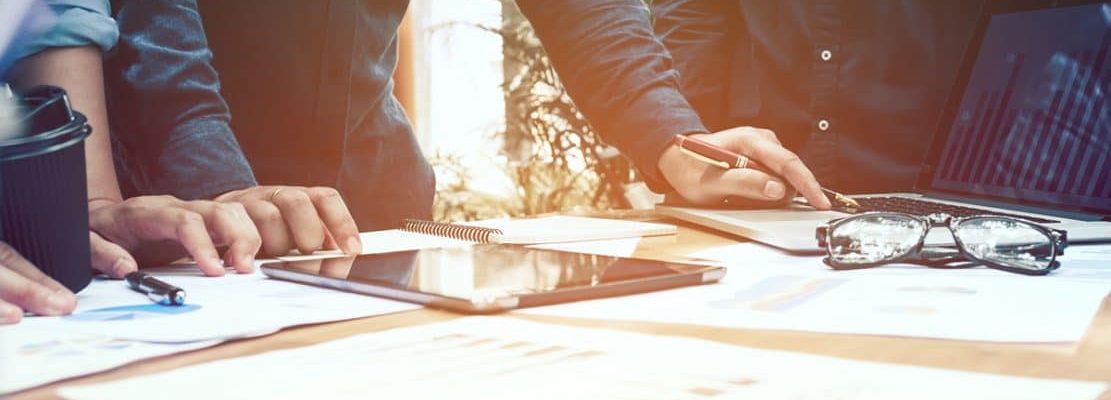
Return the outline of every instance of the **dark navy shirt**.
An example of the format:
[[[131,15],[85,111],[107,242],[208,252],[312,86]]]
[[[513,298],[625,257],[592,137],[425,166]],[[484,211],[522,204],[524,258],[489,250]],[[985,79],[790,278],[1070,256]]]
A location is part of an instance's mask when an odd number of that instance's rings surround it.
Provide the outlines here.
[[[656,32],[674,57],[683,92],[711,131],[738,126],[755,126],[773,130],[788,148],[798,153],[825,186],[848,192],[912,190],[918,169],[928,149],[936,120],[948,95],[980,11],[981,1],[964,0],[810,0],[788,1],[748,0],[658,0],[653,2]]]
[[[169,193],[188,198],[207,198],[229,189],[253,185],[255,176],[263,184],[321,185],[338,187],[362,230],[396,227],[401,218],[428,218],[434,190],[434,177],[417,144],[404,114],[392,94],[392,76],[397,60],[396,32],[408,3],[404,0],[341,0],[319,1],[283,0],[205,0],[198,7],[193,0],[118,0],[114,3],[122,37],[109,69],[110,98],[124,170],[134,193]],[[678,79],[665,48],[652,34],[648,10],[640,0],[522,0],[517,3],[533,25],[570,94],[596,130],[635,162],[654,190],[668,189],[656,169],[656,161],[675,134],[706,131],[700,120],[680,92]]]

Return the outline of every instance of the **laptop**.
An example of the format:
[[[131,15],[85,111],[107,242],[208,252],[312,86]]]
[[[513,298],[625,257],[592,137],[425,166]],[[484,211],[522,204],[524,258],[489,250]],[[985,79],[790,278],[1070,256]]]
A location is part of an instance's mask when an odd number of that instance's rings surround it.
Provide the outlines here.
[[[820,253],[814,229],[823,222],[855,212],[894,211],[923,215],[942,212],[955,216],[993,214],[1020,217],[1068,232],[1069,243],[1111,242],[1111,101],[1107,93],[1111,88],[1111,2],[1073,1],[989,1],[974,33],[949,100],[938,121],[932,143],[913,193],[881,193],[850,196],[863,205],[860,210],[819,211],[798,203],[782,209],[748,210],[709,209],[667,205],[657,206],[657,213],[742,236],[793,252]],[[929,244],[952,243],[951,234],[935,228],[926,239]]]

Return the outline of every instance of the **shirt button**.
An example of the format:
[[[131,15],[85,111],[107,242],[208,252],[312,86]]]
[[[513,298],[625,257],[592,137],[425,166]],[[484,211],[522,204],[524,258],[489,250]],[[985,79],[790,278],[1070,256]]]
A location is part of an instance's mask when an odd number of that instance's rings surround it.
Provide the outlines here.
[[[828,120],[822,119],[817,122],[817,126],[820,131],[824,132],[828,131],[830,127],[830,123]]]
[[[821,49],[819,53],[820,59],[823,61],[830,61],[832,58],[832,54],[831,50],[827,49]]]

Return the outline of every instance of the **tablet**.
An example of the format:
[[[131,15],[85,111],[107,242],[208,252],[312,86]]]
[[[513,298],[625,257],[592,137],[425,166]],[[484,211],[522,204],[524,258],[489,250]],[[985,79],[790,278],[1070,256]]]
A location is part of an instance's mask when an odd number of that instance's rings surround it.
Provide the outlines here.
[[[319,259],[269,262],[261,265],[261,271],[270,277],[359,293],[390,298],[468,313],[491,313],[519,308],[644,292],[719,281],[725,274],[724,267],[594,255],[499,245],[478,245]]]

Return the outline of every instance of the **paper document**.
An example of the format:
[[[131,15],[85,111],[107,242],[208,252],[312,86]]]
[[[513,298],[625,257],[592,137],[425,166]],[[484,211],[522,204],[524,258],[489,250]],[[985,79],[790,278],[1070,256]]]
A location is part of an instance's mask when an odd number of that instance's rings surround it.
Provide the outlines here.
[[[1104,285],[1029,277],[1022,279],[933,277],[931,269],[915,274],[889,276],[851,276],[835,272],[809,273],[786,266],[743,267],[731,266],[722,283],[652,293],[518,310],[524,313],[610,320],[630,320],[756,329],[792,330],[836,333],[904,336],[1000,342],[1076,342],[1082,338],[1109,289]]]
[[[644,236],[675,235],[677,231],[676,226],[669,224],[615,219],[568,216],[551,216],[536,218],[497,219],[466,222],[459,225],[498,229],[500,234],[491,235],[490,242],[505,244],[532,244],[574,242],[629,238],[638,238]]]
[[[98,279],[78,294],[78,307],[71,315],[56,317],[27,317],[16,328],[95,333],[117,338],[169,343],[236,338],[266,334],[291,326],[349,319],[419,309],[418,305],[266,278],[261,272],[241,275],[231,272],[221,277],[203,277],[194,265],[148,270],[154,275],[186,290],[188,297],[185,305],[173,307],[155,304],[141,294],[128,289],[123,281]]]
[[[1103,383],[1025,378],[858,361],[726,345],[708,341],[543,324],[501,317],[473,317],[446,322],[361,335],[312,346],[202,364],[114,382],[62,388],[59,393],[66,398],[82,400],[119,399],[152,392],[160,399],[253,398],[278,399],[553,399],[841,399],[1094,399],[1107,388]]]
[[[773,269],[780,272],[795,273],[832,273],[842,277],[910,275],[932,277],[1008,279],[1020,280],[1077,281],[1104,285],[1111,289],[1111,245],[1072,245],[1067,248],[1064,255],[1058,258],[1061,267],[1047,276],[1033,277],[996,270],[982,266],[954,269],[933,269],[914,264],[894,264],[862,269],[841,271],[833,271],[822,262],[822,256],[800,256],[787,253],[771,247],[751,242],[746,242],[698,251],[689,255],[693,257],[722,262],[736,269]]]
[[[599,255],[618,257],[631,257],[635,252],[642,238],[637,237],[635,238],[613,239],[606,240],[554,243],[531,245],[526,247],[532,248],[543,249]]]
[[[205,341],[180,344],[159,344],[113,338],[102,334],[75,332],[60,330],[39,330],[22,328],[18,326],[0,326],[0,396],[63,379],[86,375],[120,366],[138,360],[211,346],[220,341]]]
[[[97,279],[78,294],[78,308],[71,315],[56,317],[27,317],[18,325],[0,327],[0,394],[100,371],[146,358],[215,345],[226,339],[263,335],[291,326],[342,320],[419,309],[418,305],[270,279],[258,272],[242,275],[229,271],[224,277],[203,277],[193,264],[144,270],[186,290],[188,296],[185,306],[173,307],[154,304],[142,294],[132,291],[120,280]],[[378,252],[417,248],[433,243],[422,235],[399,232],[395,233],[363,233],[364,251]],[[297,258],[333,257],[337,254],[291,256]],[[443,238],[436,246],[453,245]]]

